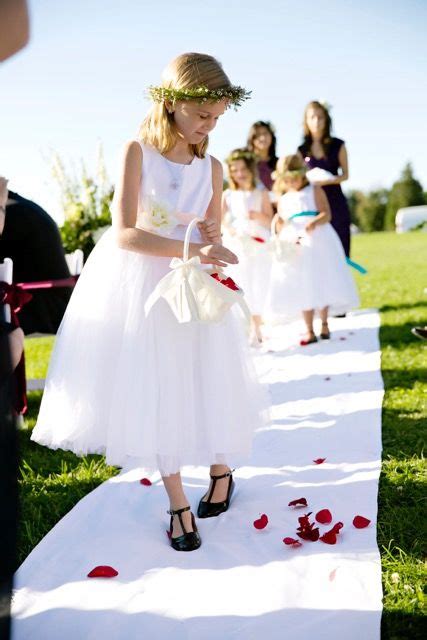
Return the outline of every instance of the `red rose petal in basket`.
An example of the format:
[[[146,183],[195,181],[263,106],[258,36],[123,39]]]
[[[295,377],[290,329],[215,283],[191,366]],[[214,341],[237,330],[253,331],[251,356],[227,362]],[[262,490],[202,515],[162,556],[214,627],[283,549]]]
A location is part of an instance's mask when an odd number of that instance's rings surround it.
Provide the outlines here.
[[[114,577],[118,575],[118,573],[113,567],[105,565],[106,566],[97,566],[88,573],[87,577],[93,578],[95,577],[110,578]]]
[[[239,288],[231,277],[228,277],[220,282],[229,288],[235,291],[237,291],[240,289]]]
[[[152,482],[147,478],[142,478],[139,483],[145,486],[151,486],[152,484]]]
[[[318,512],[315,517],[316,521],[320,523],[321,524],[330,524],[332,521],[332,516],[331,512],[327,509],[323,509]]]
[[[217,272],[213,272],[215,273],[210,274],[212,278],[213,278],[218,281],[221,282],[221,279],[218,273]]]
[[[252,239],[260,243],[265,243],[265,240],[263,238],[256,236],[252,236]]]
[[[327,459],[325,458],[318,458],[312,461],[317,465],[321,464]]]
[[[295,499],[288,503],[288,506],[295,506],[299,507],[304,506],[308,506],[306,498],[302,497],[303,498]]]
[[[363,516],[358,515],[354,517],[353,522],[354,527],[359,529],[368,527],[371,521]]]
[[[302,543],[295,539],[290,537],[285,537],[283,540],[284,544],[293,548],[301,547],[302,545]]]
[[[265,528],[267,526],[268,522],[268,517],[266,514],[262,514],[259,519],[255,520],[253,524],[256,529],[261,530]]]

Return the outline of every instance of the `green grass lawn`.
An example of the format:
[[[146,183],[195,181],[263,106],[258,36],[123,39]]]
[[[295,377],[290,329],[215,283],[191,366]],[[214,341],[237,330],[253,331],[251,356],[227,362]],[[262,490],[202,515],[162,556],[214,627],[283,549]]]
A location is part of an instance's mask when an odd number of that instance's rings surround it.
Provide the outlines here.
[[[427,414],[427,345],[411,335],[410,327],[427,324],[427,270],[426,266],[427,233],[415,232],[410,234],[375,233],[354,237],[352,257],[370,270],[367,276],[357,275],[363,307],[377,307],[381,312],[382,372],[386,390],[383,409],[383,462],[379,494],[378,541],[382,557],[384,600],[382,638],[389,640],[415,640],[423,638],[423,583],[425,579],[425,499],[426,469],[423,456],[423,443],[426,438]],[[20,562],[63,515],[71,509],[79,499],[117,472],[116,468],[108,467],[100,456],[91,456],[81,459],[68,452],[52,451],[29,441],[29,436],[36,419],[41,392],[29,393],[29,410],[25,428],[20,431],[21,449],[21,502],[22,517],[19,541],[19,558]],[[52,342],[51,337],[26,340],[27,377],[44,378]]]

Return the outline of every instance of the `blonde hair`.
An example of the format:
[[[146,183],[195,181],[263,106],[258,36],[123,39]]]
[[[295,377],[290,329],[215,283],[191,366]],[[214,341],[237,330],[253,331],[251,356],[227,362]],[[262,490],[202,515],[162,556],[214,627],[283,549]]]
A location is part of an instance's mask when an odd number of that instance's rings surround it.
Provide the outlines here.
[[[287,191],[288,187],[287,181],[290,177],[300,175],[303,179],[303,185],[300,187],[303,188],[309,184],[309,183],[305,175],[307,168],[304,162],[298,154],[293,154],[279,159],[277,163],[275,172],[273,174],[274,182],[273,187],[273,191],[278,194],[281,195]]]
[[[228,169],[229,185],[232,190],[238,190],[239,188],[232,175],[231,169],[231,165],[235,162],[242,160],[249,171],[251,175],[251,190],[255,190],[257,185],[258,172],[256,160],[255,156],[250,152],[243,148],[239,148],[232,151],[226,160],[227,167]]]
[[[232,87],[231,83],[224,71],[220,62],[210,55],[198,53],[184,53],[170,62],[162,74],[162,86],[171,89],[191,89],[202,85],[211,90]],[[162,154],[166,153],[174,147],[177,141],[178,137],[173,114],[169,113],[164,102],[154,103],[142,124],[138,133],[142,141],[153,146]],[[208,136],[201,143],[189,145],[189,149],[199,158],[204,158],[208,145]]]

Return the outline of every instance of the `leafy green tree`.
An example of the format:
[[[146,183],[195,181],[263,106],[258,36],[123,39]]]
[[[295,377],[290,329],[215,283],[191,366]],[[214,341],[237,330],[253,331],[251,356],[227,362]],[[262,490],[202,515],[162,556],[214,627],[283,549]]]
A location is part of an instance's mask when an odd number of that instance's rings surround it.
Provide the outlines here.
[[[359,228],[363,231],[369,232],[374,231],[380,231],[384,229],[386,210],[388,199],[388,191],[385,189],[381,189],[377,190],[374,190],[365,194],[361,194],[356,207],[356,215]]]
[[[409,162],[404,168],[401,176],[399,180],[393,184],[389,197],[386,209],[385,224],[385,229],[395,229],[395,217],[398,210],[404,207],[422,205],[426,202],[425,197],[421,183],[414,177],[412,166]]]

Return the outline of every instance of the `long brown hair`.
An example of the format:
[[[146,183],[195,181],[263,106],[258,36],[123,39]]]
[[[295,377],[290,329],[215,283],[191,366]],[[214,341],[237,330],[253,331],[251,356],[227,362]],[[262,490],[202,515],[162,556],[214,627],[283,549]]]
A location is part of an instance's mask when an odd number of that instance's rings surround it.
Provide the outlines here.
[[[301,145],[303,154],[309,154],[311,149],[312,141],[312,136],[307,124],[307,114],[310,109],[317,109],[321,110],[325,118],[325,126],[322,135],[321,143],[325,153],[327,154],[332,141],[331,131],[332,129],[332,120],[329,112],[326,106],[318,101],[312,101],[305,107],[303,122],[303,144]]]
[[[191,89],[202,85],[212,90],[231,86],[231,82],[225,73],[220,62],[210,55],[198,53],[184,53],[170,62],[162,74],[162,87],[177,89]],[[178,137],[173,114],[169,113],[164,102],[153,104],[140,128],[139,135],[143,142],[155,147],[161,154],[165,154],[175,146]],[[191,152],[199,158],[205,157],[208,145],[208,135],[201,143],[188,145]]]
[[[251,175],[251,188],[252,190],[256,189],[258,173],[257,168],[256,157],[246,149],[242,148],[237,148],[230,153],[226,160],[228,171],[229,183],[231,190],[238,190],[238,186],[232,175],[231,168],[232,163],[241,160],[244,162]]]
[[[269,132],[272,138],[272,141],[269,148],[268,153],[269,157],[268,161],[268,165],[271,169],[275,168],[278,158],[276,154],[276,149],[277,141],[274,129],[271,123],[267,121],[263,121],[259,120],[252,125],[249,131],[247,141],[247,149],[253,153],[255,153],[254,140],[260,127],[265,127]]]

